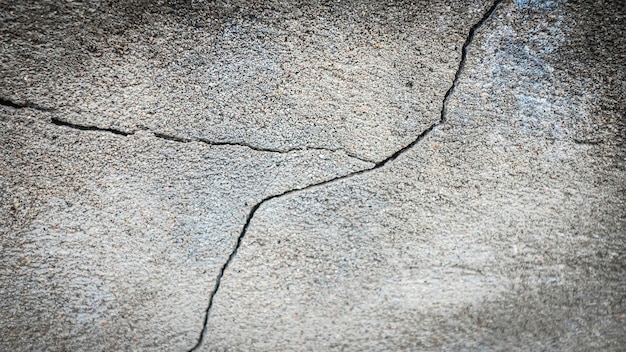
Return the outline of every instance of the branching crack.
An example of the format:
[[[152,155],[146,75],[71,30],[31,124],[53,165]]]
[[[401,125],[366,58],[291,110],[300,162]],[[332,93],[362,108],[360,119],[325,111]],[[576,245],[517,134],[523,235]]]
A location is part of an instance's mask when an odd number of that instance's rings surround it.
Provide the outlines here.
[[[460,61],[451,86],[444,96],[440,116],[440,121],[432,125],[425,130],[410,143],[378,163],[371,167],[357,171],[341,176],[317,183],[298,188],[291,189],[276,195],[269,196],[254,205],[248,215],[234,247],[228,258],[221,268],[216,280],[214,288],[211,293],[205,313],[202,330],[196,344],[188,352],[194,351],[201,346],[205,335],[210,313],[214,299],[219,289],[225,272],[236,255],[246,234],[248,229],[255,214],[262,205],[267,202],[290,194],[319,187],[346,179],[369,172],[382,167],[391,162],[420,142],[425,138],[434,130],[444,125],[447,120],[447,106],[450,98],[456,89],[465,66],[469,46],[473,41],[476,31],[482,27],[493,14],[504,0],[496,0],[493,4],[487,11],[480,20],[471,27],[462,48]]]

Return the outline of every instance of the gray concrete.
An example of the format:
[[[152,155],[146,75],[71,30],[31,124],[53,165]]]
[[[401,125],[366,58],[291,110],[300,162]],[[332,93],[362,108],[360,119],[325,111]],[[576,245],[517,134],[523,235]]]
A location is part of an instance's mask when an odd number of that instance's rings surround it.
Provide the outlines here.
[[[378,2],[281,3],[121,2],[0,1],[0,125],[0,296],[0,351],[121,350],[287,350],[503,350],[622,350],[626,343],[626,106],[626,8],[622,1],[595,2],[503,0],[490,18],[483,17],[494,3],[483,1],[382,4]],[[456,88],[446,95],[459,72]]]
[[[125,138],[104,132],[85,132],[52,125],[45,120],[47,114],[4,111],[0,116],[2,141],[2,262],[0,290],[3,298],[1,306],[3,350],[13,350],[19,346],[25,350],[47,349],[54,346],[61,350],[161,349],[184,350],[194,344],[201,328],[208,297],[220,268],[228,256],[250,208],[264,197],[346,173],[368,166],[338,152],[324,157],[300,151],[285,154],[253,151],[244,147],[211,146],[201,143],[178,143],[157,138],[145,131]]]
[[[144,128],[181,136],[203,137],[214,141],[245,142],[260,147],[282,150],[311,147],[345,150],[349,154],[372,160],[381,160],[438,119],[441,100],[456,69],[466,31],[484,11],[485,1],[388,6],[374,2],[359,3],[301,4],[280,2],[251,5],[246,1],[214,4],[175,2],[155,6],[148,1],[112,1],[78,4],[39,0],[14,2],[5,5],[2,75],[6,83],[0,89],[0,96],[21,102],[28,101],[57,109],[67,121],[131,131]]]

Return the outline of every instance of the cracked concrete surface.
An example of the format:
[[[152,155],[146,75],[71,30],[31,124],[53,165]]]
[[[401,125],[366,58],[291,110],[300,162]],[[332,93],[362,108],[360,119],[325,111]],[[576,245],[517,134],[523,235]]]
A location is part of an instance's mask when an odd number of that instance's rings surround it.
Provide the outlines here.
[[[339,153],[323,158],[303,152],[284,154],[256,152],[243,147],[209,146],[202,143],[178,143],[155,138],[149,133],[138,133],[127,138],[107,133],[66,130],[46,122],[42,115],[5,111],[2,115],[2,155],[13,157],[2,159],[3,248],[2,289],[3,343],[19,343],[24,350],[48,349],[55,346],[60,349],[82,349],[169,348],[182,351],[195,343],[202,326],[207,295],[222,264],[226,259],[251,207],[264,197],[368,166]]]
[[[546,44],[559,46],[566,33],[542,38],[546,31],[564,31],[570,23],[586,23],[561,9],[521,8],[508,3],[478,36],[457,92],[451,100],[447,122],[391,165],[373,172],[273,202],[256,217],[218,293],[207,329],[211,336],[206,348],[232,346],[255,349],[352,350],[620,350],[625,342],[624,229],[625,222],[624,193],[623,105],[609,104],[602,98],[615,94],[607,89],[589,95],[574,91],[555,97],[552,89],[562,86],[584,89],[587,84],[576,70],[589,65],[589,57],[571,57],[573,69],[553,68]],[[576,136],[590,137],[605,134],[605,144],[580,145]],[[593,75],[588,80],[607,79]]]
[[[182,143],[198,142],[213,146],[236,146],[248,148],[255,151],[281,153],[290,153],[295,151],[310,150],[324,151],[333,153],[338,152],[344,152],[341,150],[334,150],[321,147],[315,147],[297,148],[285,151],[274,149],[256,147],[247,143],[227,142],[218,142],[212,141],[202,138],[193,138],[183,137],[156,132],[153,132],[148,129],[141,130],[151,132],[154,137],[166,140]],[[137,131],[127,132],[112,128],[104,128],[91,125],[85,125],[72,123],[53,117],[50,120],[53,124],[84,131],[96,131],[107,132],[123,136],[128,136],[137,133]],[[32,108],[43,111],[48,111],[51,109],[30,105],[21,105],[6,100],[3,105],[18,108]],[[371,163],[370,161],[351,155],[349,156],[367,163]],[[324,158],[323,153],[320,158]]]
[[[70,3],[39,1],[4,2],[2,75],[7,84],[0,88],[0,96],[18,102],[26,101],[55,108],[63,113],[67,122],[130,131],[145,128],[170,135],[204,138],[212,141],[243,142],[262,148],[285,150],[314,147],[338,150],[372,161],[379,161],[396,150],[437,120],[441,100],[457,67],[461,44],[474,20],[484,12],[485,2],[428,3],[415,6],[405,3],[390,6],[374,3],[334,2],[305,4],[296,2],[252,3],[246,1],[221,3],[121,1]]]
[[[398,350],[619,350],[626,342],[626,219],[624,94],[626,11],[622,2],[530,1],[504,1],[485,23],[492,1],[379,4],[372,2],[269,3],[243,2],[0,2],[1,105],[0,226],[2,249],[0,276],[0,350],[19,350]]]

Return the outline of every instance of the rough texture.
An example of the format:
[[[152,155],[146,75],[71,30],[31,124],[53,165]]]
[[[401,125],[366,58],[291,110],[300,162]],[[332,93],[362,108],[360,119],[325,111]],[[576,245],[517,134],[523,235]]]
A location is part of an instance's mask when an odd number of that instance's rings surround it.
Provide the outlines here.
[[[623,102],[617,98],[624,94],[624,62],[615,56],[625,54],[623,10],[616,16],[614,7],[584,3],[506,3],[475,38],[460,85],[450,103],[447,122],[410,151],[382,169],[268,203],[257,213],[214,301],[205,340],[205,351],[216,347],[263,350],[621,350],[626,342],[626,283],[626,184]],[[594,41],[593,52],[582,43]]]
[[[180,143],[164,140],[144,131],[125,138],[111,133],[78,131],[48,123],[43,113],[3,108],[0,112],[0,154],[1,217],[0,314],[1,350],[185,350],[194,344],[201,329],[207,300],[220,267],[227,257],[250,208],[263,197],[337,176],[368,166],[338,152],[324,157],[302,151],[283,154],[253,151],[246,147],[210,146],[203,143]]]
[[[300,2],[92,1],[0,1],[0,248],[0,350],[169,350],[350,350],[620,350],[626,343],[626,135],[625,110],[626,8],[621,1],[592,2],[519,0],[502,2],[490,19],[479,23],[492,2]],[[459,79],[440,121],[443,100],[459,67]],[[471,43],[461,63],[461,45]]]
[[[397,3],[392,6],[377,2],[301,2],[295,1],[206,3],[202,2],[90,1],[82,3],[50,1],[0,2],[5,9],[0,30],[3,55],[0,60],[0,77],[7,83],[0,88],[0,96],[22,102],[31,102],[59,109],[69,121],[131,131],[141,128],[188,137],[201,137],[216,141],[246,142],[259,147],[283,150],[311,147],[345,150],[348,154],[374,161],[380,160],[402,146],[438,119],[439,104],[456,68],[460,45],[473,19],[484,11],[485,1]]]

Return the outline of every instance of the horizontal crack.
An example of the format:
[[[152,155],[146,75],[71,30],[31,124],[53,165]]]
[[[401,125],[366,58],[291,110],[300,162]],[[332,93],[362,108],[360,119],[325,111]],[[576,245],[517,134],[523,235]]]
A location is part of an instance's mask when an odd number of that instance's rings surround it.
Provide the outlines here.
[[[101,128],[96,126],[90,125],[82,125],[70,123],[56,118],[51,118],[51,121],[54,125],[67,127],[84,131],[96,131],[107,132],[112,133],[117,135],[128,136],[133,134],[110,128]]]
[[[246,143],[222,142],[213,141],[203,138],[189,138],[171,135],[154,131],[148,130],[150,132],[157,138],[179,143],[186,143],[195,142],[202,143],[213,146],[235,146],[247,148],[255,151],[277,153],[285,154],[297,151],[302,151],[317,150],[331,152],[343,151],[347,156],[368,163],[375,163],[375,161],[369,160],[352,154],[340,149],[335,149],[315,147],[306,147],[290,149],[286,150],[266,148],[257,147]],[[105,128],[92,125],[84,125],[72,123],[54,117],[49,120],[55,125],[72,128],[83,131],[95,131],[112,133],[117,135],[126,136],[134,135],[137,131],[127,132],[112,128]]]
[[[28,102],[20,104],[7,99],[0,98],[0,104],[1,106],[5,106],[17,109],[22,109],[27,108],[48,112],[56,110],[53,108],[43,107],[39,105],[32,103],[28,103]]]
[[[211,141],[204,138],[187,138],[169,135],[166,134],[153,132],[155,137],[181,143],[198,142],[214,146],[238,146],[248,148],[256,151],[286,154],[297,151],[308,151],[315,150],[331,152],[336,152],[343,151],[349,157],[368,163],[375,163],[375,161],[369,160],[347,152],[341,149],[336,149],[316,147],[305,147],[282,150],[284,149],[266,148],[259,147],[246,143],[222,142]]]
[[[595,139],[580,139],[574,138],[572,139],[575,144],[588,145],[594,145],[603,144],[604,142],[603,140]]]
[[[187,138],[156,132],[149,130],[156,138],[164,139],[175,142],[181,143],[198,142],[214,146],[236,146],[243,147],[262,152],[281,153],[285,154],[297,151],[320,150],[318,151],[337,152],[341,151],[350,157],[368,163],[376,163],[376,161],[361,157],[355,154],[339,148],[335,149],[330,148],[312,147],[303,147],[288,149],[267,148],[259,147],[246,143],[222,142],[213,141],[203,138]],[[123,136],[135,135],[136,131],[128,132],[112,128],[105,128],[92,125],[84,125],[73,123],[57,118],[52,117],[50,122],[56,125],[71,128],[83,131],[92,131],[105,132]],[[43,107],[33,103],[26,103],[20,104],[6,99],[0,98],[0,106],[5,106],[17,109],[23,109],[28,108],[48,112],[57,111],[53,108]]]
[[[153,135],[157,138],[165,139],[166,140],[181,143],[189,143],[194,141],[194,139],[180,137],[161,133],[153,132]],[[206,144],[210,144],[212,143],[208,143]]]
[[[238,237],[234,248],[226,261],[221,268],[216,280],[214,288],[211,293],[205,313],[202,330],[196,344],[188,352],[195,351],[202,344],[205,334],[211,309],[213,305],[214,299],[219,289],[225,272],[236,255],[239,249],[254,216],[258,209],[265,203],[271,200],[301,191],[308,190],[326,185],[369,172],[380,168],[393,161],[427,137],[431,132],[445,123],[447,118],[447,105],[458,84],[461,75],[464,69],[467,56],[468,48],[474,38],[477,29],[483,26],[486,21],[491,17],[503,0],[496,0],[480,20],[471,27],[462,48],[460,62],[458,67],[452,84],[444,96],[439,123],[432,125],[421,133],[416,139],[383,160],[370,167],[328,180],[313,184],[304,187],[291,189],[281,193],[267,197],[254,205],[248,215],[245,223]]]

